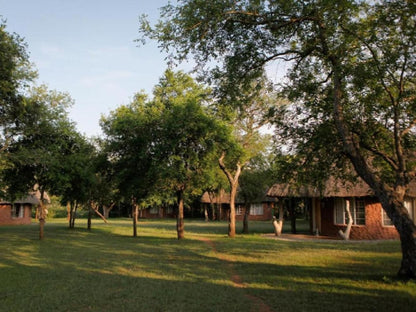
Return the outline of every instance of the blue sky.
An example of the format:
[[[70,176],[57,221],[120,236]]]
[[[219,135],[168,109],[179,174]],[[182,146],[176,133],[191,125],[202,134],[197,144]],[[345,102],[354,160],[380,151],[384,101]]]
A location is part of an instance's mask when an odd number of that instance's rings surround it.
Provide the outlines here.
[[[114,1],[100,0],[0,0],[0,15],[6,20],[7,30],[18,34],[25,39],[31,59],[39,73],[38,83],[45,83],[52,89],[68,92],[76,103],[70,110],[70,118],[75,121],[80,132],[89,136],[100,135],[99,119],[102,114],[106,115],[113,109],[120,105],[129,103],[134,93],[144,89],[149,95],[166,68],[165,55],[160,52],[156,43],[149,42],[144,46],[138,47],[134,40],[138,38],[139,16],[144,13],[152,20],[157,20],[160,6],[167,4],[168,0],[120,0]]]

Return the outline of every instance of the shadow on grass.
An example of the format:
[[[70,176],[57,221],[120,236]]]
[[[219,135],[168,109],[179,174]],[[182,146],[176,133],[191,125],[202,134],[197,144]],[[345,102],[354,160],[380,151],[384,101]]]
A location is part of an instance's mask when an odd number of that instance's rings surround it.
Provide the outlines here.
[[[384,282],[383,277],[397,260],[397,255],[388,252],[394,245],[371,246],[360,250],[328,243],[311,245],[297,242],[280,242],[251,236],[233,240],[218,235],[214,239],[215,248],[196,239],[206,231],[189,230],[188,238],[181,241],[176,240],[176,233],[171,229],[172,223],[150,223],[139,226],[140,237],[132,239],[129,224],[110,226],[97,226],[90,232],[83,228],[70,230],[63,224],[47,224],[45,241],[37,241],[37,226],[0,228],[0,308],[5,311],[117,311],[258,311],[247,295],[258,297],[274,311],[350,311],[358,309],[362,311],[391,311],[399,307],[403,311],[413,311],[415,304],[415,286]],[[240,276],[246,288],[237,288],[230,280],[229,264]]]

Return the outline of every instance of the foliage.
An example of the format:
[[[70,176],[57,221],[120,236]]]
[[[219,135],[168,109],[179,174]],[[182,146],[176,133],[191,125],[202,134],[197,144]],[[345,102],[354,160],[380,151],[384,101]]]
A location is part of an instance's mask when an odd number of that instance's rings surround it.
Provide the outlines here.
[[[14,137],[19,134],[21,124],[26,117],[27,112],[24,101],[24,90],[29,82],[35,78],[36,74],[31,68],[27,52],[27,47],[22,38],[15,34],[7,33],[5,21],[0,20],[0,132],[0,151],[3,151]]]
[[[36,185],[41,192],[46,191],[58,195],[71,183],[69,173],[73,164],[71,160],[79,150],[79,144],[76,140],[79,136],[75,129],[74,124],[70,122],[67,116],[66,107],[72,103],[68,95],[54,91],[50,91],[44,86],[32,88],[30,94],[25,100],[27,107],[33,111],[32,115],[28,116],[21,134],[6,150],[7,168],[3,170],[4,178],[7,182],[9,195],[15,198],[19,195],[25,194]]]
[[[119,191],[127,198],[134,197],[135,201],[142,206],[176,203],[179,208],[178,216],[183,215],[183,205],[184,195],[191,196],[196,194],[200,195],[209,180],[209,173],[215,165],[219,152],[219,144],[227,143],[228,129],[216,119],[205,104],[209,101],[210,90],[196,83],[190,76],[183,73],[167,70],[154,90],[152,100],[148,100],[146,95],[139,93],[130,105],[120,107],[111,113],[109,117],[102,120],[102,127],[106,135],[108,159],[113,164]]]
[[[249,207],[249,204],[263,201],[265,195],[267,191],[275,181],[273,177],[272,170],[270,162],[267,158],[271,158],[263,155],[259,155],[251,160],[242,173],[240,179],[240,186],[238,195]]]
[[[162,9],[161,20],[153,27],[143,18],[141,28],[144,35],[159,41],[161,49],[175,49],[174,57],[180,60],[192,55],[199,66],[210,65],[214,58],[217,62],[209,77],[226,84],[228,89],[237,87],[241,92],[253,79],[261,76],[266,65],[272,62],[290,61],[290,67],[280,90],[294,105],[277,117],[278,135],[289,140],[294,146],[303,176],[322,179],[322,174],[309,174],[303,168],[314,169],[329,174],[333,171],[355,172],[371,187],[402,237],[403,260],[399,275],[416,277],[416,227],[406,211],[403,201],[405,193],[416,172],[414,137],[416,108],[415,103],[416,41],[416,4],[410,1],[359,1],[349,0],[333,2],[327,1],[215,1],[206,3],[195,0],[188,0],[175,4],[169,4]]]

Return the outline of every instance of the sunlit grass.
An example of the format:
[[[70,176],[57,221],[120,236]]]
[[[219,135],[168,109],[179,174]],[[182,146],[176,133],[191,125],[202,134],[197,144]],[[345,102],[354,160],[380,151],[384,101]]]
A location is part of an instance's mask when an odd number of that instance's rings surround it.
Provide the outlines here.
[[[227,223],[186,220],[186,240],[176,240],[175,220],[151,220],[139,222],[137,239],[132,237],[132,222],[127,219],[112,219],[108,225],[94,219],[92,232],[86,231],[86,220],[77,220],[76,229],[68,230],[66,220],[48,220],[45,229],[45,240],[38,241],[38,225],[0,227],[0,311],[257,311],[255,299],[268,306],[273,311],[391,311],[395,310],[412,311],[416,310],[416,284],[412,281],[405,283],[394,279],[400,263],[400,244],[396,241],[390,241],[364,244],[356,242],[351,243],[304,241],[284,241],[265,238],[260,233],[272,232],[270,221],[251,223],[252,235],[239,235],[234,239],[227,238]]]

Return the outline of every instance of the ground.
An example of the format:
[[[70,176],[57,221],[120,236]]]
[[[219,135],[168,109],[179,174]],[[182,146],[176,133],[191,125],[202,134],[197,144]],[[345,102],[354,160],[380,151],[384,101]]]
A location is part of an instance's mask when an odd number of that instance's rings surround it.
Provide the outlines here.
[[[0,311],[240,311],[392,311],[398,309],[402,312],[413,311],[416,304],[416,284],[412,281],[405,283],[395,279],[395,274],[400,264],[400,243],[396,241],[378,242],[369,244],[356,242],[342,243],[338,241],[280,240],[272,239],[262,236],[273,232],[271,222],[250,223],[252,235],[238,235],[234,240],[227,237],[227,223],[185,220],[185,240],[176,240],[175,220],[140,221],[138,229],[139,237],[133,239],[131,219],[111,219],[107,225],[100,220],[93,220],[92,232],[86,231],[86,220],[78,220],[74,230],[68,230],[65,220],[48,220],[45,229],[45,241],[38,241],[38,225],[0,227]]]

